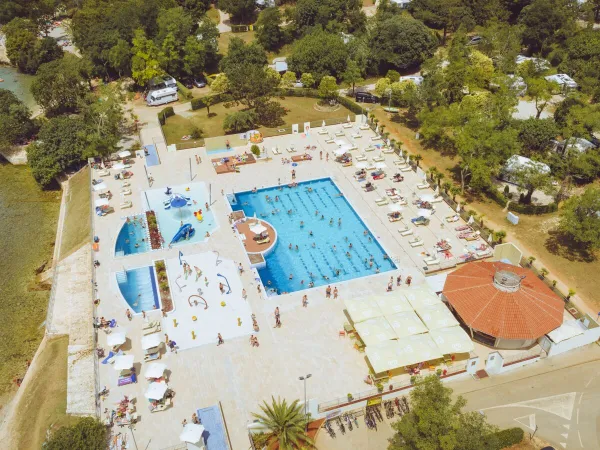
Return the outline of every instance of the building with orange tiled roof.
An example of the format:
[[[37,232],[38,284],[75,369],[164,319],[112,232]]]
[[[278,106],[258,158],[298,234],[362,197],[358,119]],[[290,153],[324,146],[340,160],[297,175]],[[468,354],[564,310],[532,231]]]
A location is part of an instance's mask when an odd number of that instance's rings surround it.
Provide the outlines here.
[[[492,347],[507,349],[517,349],[530,347],[541,337],[560,326],[563,320],[564,301],[530,270],[501,262],[488,262],[480,261],[466,264],[448,275],[442,293],[442,297],[463,324],[468,327],[473,339]]]

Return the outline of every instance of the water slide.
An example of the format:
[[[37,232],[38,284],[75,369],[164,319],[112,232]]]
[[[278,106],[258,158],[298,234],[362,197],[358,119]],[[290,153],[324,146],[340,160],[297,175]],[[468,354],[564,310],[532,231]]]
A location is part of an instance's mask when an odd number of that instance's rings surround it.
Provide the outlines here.
[[[171,244],[179,242],[183,238],[187,239],[192,236],[194,235],[195,231],[191,224],[187,223],[180,227],[180,228],[173,238],[171,242]]]
[[[219,273],[217,273],[218,278],[219,277],[222,277],[225,281],[227,285],[228,291],[225,293],[230,295],[231,291],[230,285],[226,277]]]

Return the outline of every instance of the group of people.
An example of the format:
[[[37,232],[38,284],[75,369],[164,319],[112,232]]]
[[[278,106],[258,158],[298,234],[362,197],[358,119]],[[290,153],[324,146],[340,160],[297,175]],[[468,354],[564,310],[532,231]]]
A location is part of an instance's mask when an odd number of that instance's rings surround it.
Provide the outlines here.
[[[332,294],[332,290],[330,285],[328,285],[326,289],[326,298],[329,299],[330,299]],[[333,298],[336,299],[338,298],[338,288],[336,287],[334,287],[333,292]]]

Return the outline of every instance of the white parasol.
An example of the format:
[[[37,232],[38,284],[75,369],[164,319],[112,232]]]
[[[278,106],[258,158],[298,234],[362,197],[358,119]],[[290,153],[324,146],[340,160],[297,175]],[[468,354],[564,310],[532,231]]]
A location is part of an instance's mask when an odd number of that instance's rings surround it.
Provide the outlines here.
[[[424,194],[419,196],[422,201],[431,202],[433,201],[435,197],[433,195],[429,194]]]
[[[475,221],[473,216],[471,215],[469,218],[467,223],[469,224],[473,224],[474,222]]]
[[[131,156],[131,152],[127,150],[126,150],[119,152],[118,155],[121,158],[126,158]]]
[[[168,388],[167,384],[164,382],[152,382],[148,387],[144,395],[147,399],[152,400],[161,400],[164,396]]]
[[[112,168],[116,170],[121,170],[125,169],[125,165],[122,163],[117,163],[113,164]]]
[[[375,131],[375,133],[379,133],[379,125],[377,124]]]
[[[378,169],[384,169],[388,166],[383,162],[378,162],[375,164],[375,168]]]
[[[114,366],[115,370],[124,370],[131,369],[133,366],[134,359],[134,355],[118,355],[117,357],[116,355],[114,362]]]
[[[106,183],[102,182],[93,186],[93,190],[97,192],[100,191],[106,190],[107,188],[107,187]]]
[[[145,379],[146,378],[158,378],[162,377],[167,367],[165,364],[161,363],[151,363],[146,366],[145,374],[144,372]]]
[[[324,121],[323,119],[322,124],[321,126],[324,127],[326,126],[325,119]]]
[[[346,149],[345,148],[341,148],[335,151],[336,156],[342,156],[346,153]]]
[[[420,216],[426,217],[430,217],[432,215],[432,211],[428,209],[421,209],[421,208],[417,210],[417,214]]]
[[[267,228],[259,222],[256,223],[249,227],[250,231],[257,235],[262,233],[267,230]]]
[[[404,208],[397,204],[390,204],[389,207],[390,211],[395,212],[399,212],[403,210]]]
[[[191,423],[193,424],[186,424],[183,429],[179,437],[181,441],[193,444],[200,442],[203,432],[204,434],[205,428],[201,425]]]
[[[357,163],[355,167],[359,169],[366,169],[367,165],[368,164],[364,162],[361,162]]]
[[[113,332],[107,336],[107,345],[113,347],[111,346],[116,346],[124,344],[126,341],[126,331],[122,330],[124,331]]]
[[[153,333],[142,337],[142,349],[147,350],[156,347],[160,345],[162,341],[161,335],[158,333]]]
[[[349,122],[351,122],[350,115],[348,115],[347,118],[347,122],[351,123]]]
[[[456,212],[459,213],[460,213],[461,209],[461,207],[460,203],[458,203],[456,208]]]
[[[95,205],[96,207],[100,207],[109,205],[109,200],[106,198],[100,198],[95,200]]]

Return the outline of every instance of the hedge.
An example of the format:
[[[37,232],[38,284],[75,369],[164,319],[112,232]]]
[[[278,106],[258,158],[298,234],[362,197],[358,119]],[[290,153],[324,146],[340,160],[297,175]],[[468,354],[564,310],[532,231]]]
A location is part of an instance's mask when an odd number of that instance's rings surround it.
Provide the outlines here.
[[[159,123],[164,126],[167,118],[175,115],[175,113],[173,107],[169,106],[158,112],[158,115]]]
[[[498,448],[502,449],[506,448],[521,442],[524,437],[524,433],[523,429],[516,427],[502,430],[494,434],[498,441]]]
[[[182,83],[178,82],[177,83],[179,93],[185,98],[185,99],[190,100],[193,98],[193,95],[190,89],[186,88]]]
[[[555,212],[558,210],[557,204],[553,202],[547,205],[540,205],[522,204],[511,200],[507,210],[528,215],[537,215]],[[502,193],[495,189],[491,189],[486,192],[487,196],[504,208],[509,199]]]

